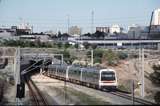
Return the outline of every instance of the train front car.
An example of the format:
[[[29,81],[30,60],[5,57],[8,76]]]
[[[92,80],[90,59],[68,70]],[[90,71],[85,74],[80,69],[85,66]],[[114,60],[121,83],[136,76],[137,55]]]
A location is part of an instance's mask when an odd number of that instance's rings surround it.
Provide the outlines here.
[[[117,79],[115,70],[111,69],[101,69],[100,72],[99,86],[100,88],[104,88],[109,90],[113,90],[117,88]]]

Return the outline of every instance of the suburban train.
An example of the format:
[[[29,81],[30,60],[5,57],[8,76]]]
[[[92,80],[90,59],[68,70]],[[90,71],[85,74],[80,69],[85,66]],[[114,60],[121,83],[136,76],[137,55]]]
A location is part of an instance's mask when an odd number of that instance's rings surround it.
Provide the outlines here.
[[[95,87],[108,89],[112,88],[110,89],[116,89],[118,84],[117,82],[117,78],[116,71],[112,69],[108,69],[97,67],[85,67],[73,65],[71,66],[56,64],[51,64],[49,65],[48,66],[47,71],[49,75],[53,75],[57,77],[63,78],[69,81],[73,82],[77,81],[76,82],[81,84],[84,85]]]

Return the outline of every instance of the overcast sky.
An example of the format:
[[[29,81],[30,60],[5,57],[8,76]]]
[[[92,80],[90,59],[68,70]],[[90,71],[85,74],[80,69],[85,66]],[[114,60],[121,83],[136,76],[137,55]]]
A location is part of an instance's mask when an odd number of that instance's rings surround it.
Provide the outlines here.
[[[92,31],[91,30],[91,12],[94,11],[94,27],[99,26],[110,26],[114,24],[117,24],[125,28],[130,25],[135,24],[141,25],[142,26],[149,25],[151,14],[152,11],[158,8],[160,8],[160,0],[1,0],[0,7],[0,26],[4,25],[8,26],[21,24],[19,23],[23,22],[27,22],[33,25],[35,33],[37,31],[39,32],[49,30],[54,30],[52,31],[56,32],[59,30],[63,32],[67,32],[67,15],[69,15],[70,19],[70,24],[68,25],[72,26],[76,25],[82,28],[83,32],[83,33]]]

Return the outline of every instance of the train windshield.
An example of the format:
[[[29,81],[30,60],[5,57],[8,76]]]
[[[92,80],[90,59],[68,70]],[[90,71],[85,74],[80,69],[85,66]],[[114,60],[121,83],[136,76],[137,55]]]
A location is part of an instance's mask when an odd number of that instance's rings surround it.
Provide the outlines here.
[[[106,81],[107,80],[108,81],[115,80],[115,73],[113,72],[105,72],[107,71],[101,73],[101,81]]]

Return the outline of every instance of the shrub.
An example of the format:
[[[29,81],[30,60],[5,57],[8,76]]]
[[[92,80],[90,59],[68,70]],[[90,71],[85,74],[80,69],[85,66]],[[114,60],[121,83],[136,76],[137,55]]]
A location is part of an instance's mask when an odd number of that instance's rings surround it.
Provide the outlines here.
[[[79,48],[79,45],[77,43],[73,46],[77,49]]]
[[[116,53],[115,53],[111,50],[109,50],[103,54],[103,58],[108,62],[108,65],[116,65],[118,63],[118,59],[119,59]]]
[[[125,53],[121,52],[117,54],[119,59],[122,59],[123,60],[127,58],[129,56]]]
[[[93,51],[94,63],[101,63],[101,61],[104,51],[100,49],[97,49]],[[90,58],[91,58],[91,51],[88,51],[87,53],[87,57]]]
[[[61,48],[62,47],[62,43],[60,42],[57,44],[58,48]]]
[[[160,91],[156,93],[154,97],[156,103],[159,104],[160,104]]]
[[[98,48],[97,47],[97,44],[91,44],[91,48],[94,49]]]
[[[132,91],[128,88],[126,87],[128,86],[122,85],[118,85],[118,89],[122,91],[130,92]]]
[[[97,57],[95,58],[94,59],[94,63],[101,63],[101,58]]]
[[[68,48],[71,46],[68,42],[67,43],[66,42],[64,46],[66,50]]]
[[[89,49],[90,44],[88,42],[84,42],[83,44],[85,48],[85,49]]]

